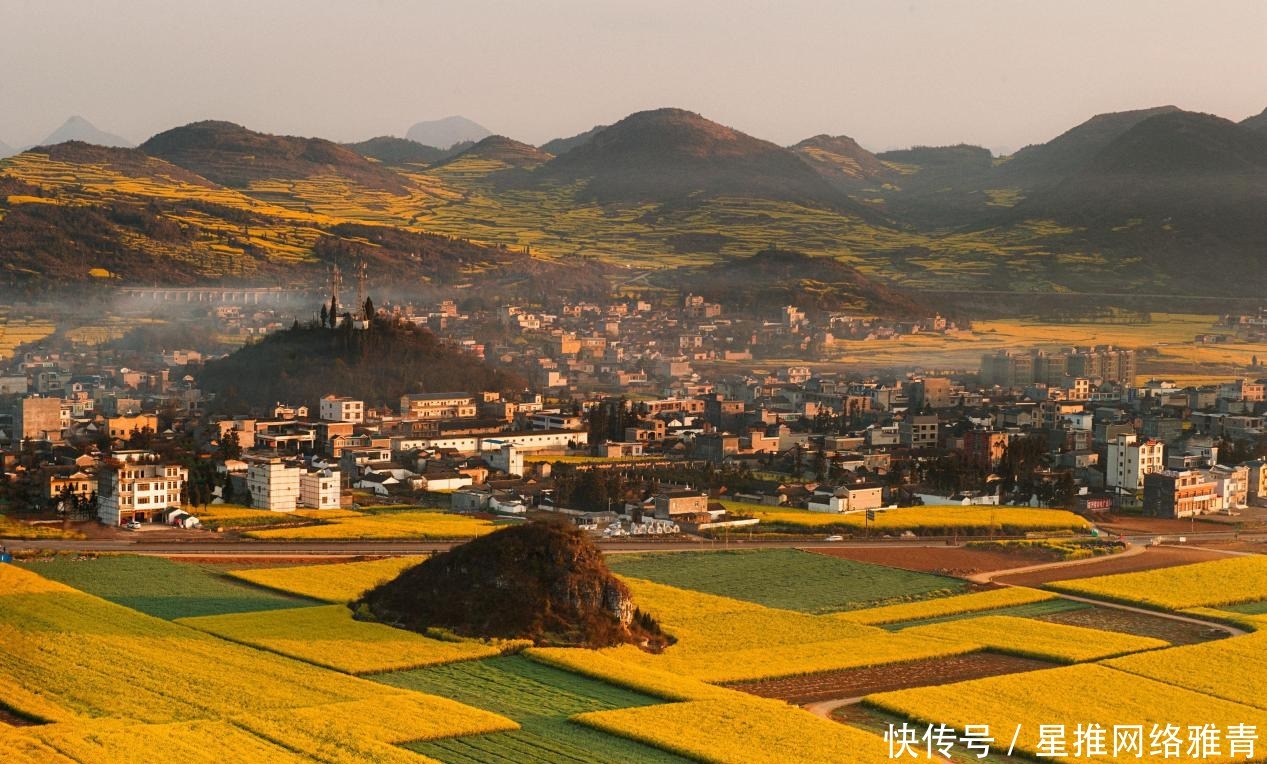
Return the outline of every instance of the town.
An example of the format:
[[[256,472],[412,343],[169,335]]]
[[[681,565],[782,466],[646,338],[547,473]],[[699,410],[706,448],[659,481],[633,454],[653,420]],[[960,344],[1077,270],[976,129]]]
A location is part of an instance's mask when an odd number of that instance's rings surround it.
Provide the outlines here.
[[[208,347],[163,345],[142,352],[124,342],[84,346],[55,338],[19,347],[0,376],[3,489],[11,516],[49,524],[91,521],[131,530],[157,525],[198,528],[205,507],[228,504],[284,513],[339,509],[366,503],[436,507],[456,513],[515,518],[553,512],[602,537],[751,532],[762,520],[750,507],[799,509],[842,516],[916,505],[1058,507],[1093,518],[1117,514],[1165,519],[1237,518],[1267,506],[1265,379],[1242,378],[1197,386],[1139,379],[1136,349],[1040,346],[985,353],[977,370],[942,373],[852,373],[811,360],[840,336],[881,344],[903,334],[952,335],[969,330],[971,321],[934,315],[907,321],[802,309],[793,305],[740,312],[687,291],[675,297],[617,297],[609,301],[461,306],[453,299],[373,305],[361,264],[354,295],[343,295],[337,267],[307,327],[311,331],[372,333],[394,325],[423,329],[457,353],[514,373],[522,389],[421,390],[377,403],[335,387],[313,400],[291,398],[263,406],[237,405],[200,387],[201,371],[218,354]],[[287,310],[224,290],[202,290],[185,300],[219,334],[250,343],[285,330]],[[1261,324],[1261,313],[1223,318],[1240,332]],[[761,531],[792,531],[767,522]]]

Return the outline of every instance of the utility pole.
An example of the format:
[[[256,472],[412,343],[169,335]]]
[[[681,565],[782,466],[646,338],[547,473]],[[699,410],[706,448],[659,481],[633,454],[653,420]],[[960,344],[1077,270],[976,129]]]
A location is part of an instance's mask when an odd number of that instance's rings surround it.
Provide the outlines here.
[[[333,306],[340,304],[339,296],[342,286],[342,275],[337,263],[332,266],[330,284],[330,289]]]
[[[367,278],[367,266],[362,256],[358,258],[356,269],[357,303],[357,310],[363,319],[368,320],[369,316],[364,315],[365,305],[367,296],[366,292]]]

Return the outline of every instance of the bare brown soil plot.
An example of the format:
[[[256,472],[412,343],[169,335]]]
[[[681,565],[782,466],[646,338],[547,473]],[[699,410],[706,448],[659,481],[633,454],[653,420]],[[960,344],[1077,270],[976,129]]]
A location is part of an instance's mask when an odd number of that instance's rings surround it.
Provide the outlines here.
[[[1191,623],[1113,608],[1091,607],[1036,616],[1037,620],[1151,637],[1164,640],[1176,645],[1193,644],[1228,637],[1226,632]]]
[[[1015,552],[1004,552],[949,546],[945,547],[845,548],[814,548],[807,550],[835,557],[914,571],[960,576],[991,571],[1009,569],[1051,561],[1051,556],[1037,550],[1019,550]]]
[[[857,697],[873,693],[943,684],[971,679],[1051,668],[1058,665],[1044,661],[985,652],[860,669],[837,671],[728,685],[733,688],[758,696],[785,700],[798,705],[831,699]]]
[[[1101,561],[1078,565],[1036,571],[998,578],[997,582],[1011,585],[1038,586],[1055,581],[1069,580],[1183,565],[1217,559],[1224,559],[1228,556],[1219,552],[1192,548],[1162,547],[1149,547],[1144,553],[1132,556],[1120,556],[1108,557]]]
[[[1115,533],[1138,534],[1142,533],[1164,535],[1182,535],[1197,532],[1232,531],[1240,522],[1238,518],[1204,518],[1197,521],[1123,515],[1109,515],[1096,519],[1096,526]]]

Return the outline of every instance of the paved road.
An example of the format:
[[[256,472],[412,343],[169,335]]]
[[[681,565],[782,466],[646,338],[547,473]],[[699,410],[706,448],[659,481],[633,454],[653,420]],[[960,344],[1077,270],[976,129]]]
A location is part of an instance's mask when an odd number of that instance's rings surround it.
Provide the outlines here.
[[[26,540],[8,539],[0,540],[10,551],[37,550],[94,552],[118,552],[168,556],[235,557],[266,556],[311,556],[410,555],[445,551],[465,541],[349,540],[262,541],[258,540],[176,539],[146,538],[157,533],[139,532],[134,537],[110,539],[57,540],[47,539]],[[683,540],[602,540],[597,544],[608,553],[663,551],[794,548],[944,548],[974,541],[970,536],[830,542],[810,539],[776,540],[754,540],[732,539],[728,541],[699,539]],[[1192,544],[1230,540],[1235,536],[1230,531],[1186,535]],[[1156,538],[1154,534],[1125,536],[1127,544],[1144,545]],[[1241,541],[1267,540],[1267,534],[1239,535]],[[1092,558],[1089,562],[1106,558]]]
[[[445,551],[464,541],[441,541],[315,540],[286,542],[274,541],[152,540],[139,537],[135,539],[13,540],[5,542],[11,551],[27,549],[92,552],[119,552],[171,556],[232,557],[255,556],[319,556],[406,555]],[[844,547],[846,543],[803,540],[720,541],[696,540],[626,541],[601,541],[597,544],[607,553],[746,549],[796,548],[803,549]],[[946,542],[918,539],[847,543],[850,548],[946,548]]]

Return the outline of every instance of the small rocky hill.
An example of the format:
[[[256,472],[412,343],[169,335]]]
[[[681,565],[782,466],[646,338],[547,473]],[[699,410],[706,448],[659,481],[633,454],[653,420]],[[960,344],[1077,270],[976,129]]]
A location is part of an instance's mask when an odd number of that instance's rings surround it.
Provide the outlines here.
[[[539,645],[602,647],[631,643],[655,651],[669,643],[654,620],[635,608],[629,589],[608,570],[601,553],[583,532],[561,523],[532,522],[497,531],[430,558],[369,591],[350,606],[361,616],[417,631],[438,627],[466,637],[528,639]]]

